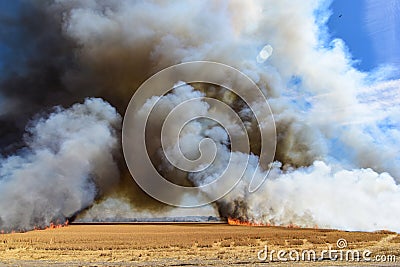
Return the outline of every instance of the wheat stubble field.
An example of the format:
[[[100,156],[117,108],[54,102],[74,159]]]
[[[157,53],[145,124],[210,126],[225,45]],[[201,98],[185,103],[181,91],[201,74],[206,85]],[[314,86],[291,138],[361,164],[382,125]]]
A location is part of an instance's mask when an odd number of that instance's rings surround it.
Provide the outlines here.
[[[63,228],[31,231],[26,233],[0,234],[0,265],[25,266],[40,266],[52,264],[59,266],[222,266],[228,265],[239,266],[284,266],[288,264],[277,262],[264,262],[257,259],[257,252],[267,244],[269,249],[297,249],[314,249],[318,251],[325,249],[330,245],[335,247],[337,239],[342,238],[347,240],[349,249],[368,249],[377,254],[390,254],[397,255],[400,259],[400,235],[384,231],[373,233],[349,232],[330,230],[286,228],[282,227],[261,227],[233,226],[225,224],[128,224],[124,225],[71,225]],[[316,262],[296,262],[301,266],[321,266],[344,265],[358,266],[361,264],[352,262],[346,263],[323,260]],[[390,264],[381,264],[378,266],[394,266]]]

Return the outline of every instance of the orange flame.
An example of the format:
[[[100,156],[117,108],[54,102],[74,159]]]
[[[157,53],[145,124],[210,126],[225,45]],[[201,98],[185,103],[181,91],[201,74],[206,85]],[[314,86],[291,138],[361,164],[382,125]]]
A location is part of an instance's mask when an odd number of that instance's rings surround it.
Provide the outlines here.
[[[228,220],[228,224],[230,225],[249,226],[267,226],[267,227],[276,225],[269,223],[259,223],[247,221],[243,221],[239,219],[231,218],[229,216]],[[303,228],[300,226],[292,223],[284,226],[282,227],[291,228]],[[318,229],[318,225],[316,225],[315,224],[314,229]]]
[[[49,226],[45,227],[34,226],[33,229],[34,230],[43,230],[52,229],[56,229],[68,226],[69,225],[69,221],[67,219],[65,222],[61,223],[58,221],[54,222],[56,223],[51,222]],[[12,234],[18,232],[26,232],[23,230],[16,230],[6,231],[3,229],[1,229],[0,232],[0,234],[7,234],[11,233]]]
[[[228,224],[231,225],[249,226],[271,226],[271,224],[255,223],[256,222],[243,221],[239,219],[232,218],[228,218]]]
[[[49,226],[45,227],[41,227],[35,226],[33,230],[43,230],[56,229],[68,226],[69,225],[69,221],[67,219],[65,222],[61,223],[57,220],[54,224],[54,222],[51,222]]]
[[[68,226],[69,225],[69,221],[67,220],[63,223],[59,223],[59,221],[58,221],[55,223],[51,222],[49,226],[45,228],[44,229],[44,230],[51,229],[56,229]]]

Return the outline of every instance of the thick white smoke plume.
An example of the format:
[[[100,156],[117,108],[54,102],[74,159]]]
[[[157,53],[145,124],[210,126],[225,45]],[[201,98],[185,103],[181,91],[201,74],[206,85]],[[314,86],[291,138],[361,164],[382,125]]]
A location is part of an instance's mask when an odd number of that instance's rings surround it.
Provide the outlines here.
[[[21,23],[35,17],[46,24],[29,23],[34,28],[22,31],[24,38],[9,43],[33,44],[25,57],[32,59],[23,70],[1,82],[0,101],[12,106],[0,112],[0,119],[8,123],[23,118],[49,106],[74,102],[81,98],[94,95],[103,97],[122,113],[135,89],[155,72],[174,64],[195,60],[209,60],[231,65],[251,77],[267,97],[275,118],[277,134],[277,150],[272,170],[262,188],[254,194],[247,192],[249,180],[247,173],[237,188],[218,202],[218,210],[221,216],[278,225],[293,224],[359,230],[389,229],[400,231],[400,225],[395,218],[400,216],[400,130],[399,80],[389,80],[384,68],[368,73],[357,70],[344,42],[339,39],[331,39],[326,23],[330,15],[330,0],[170,1],[91,0],[87,1],[57,0],[25,2],[28,11]],[[31,135],[27,140],[28,147],[17,155],[2,160],[0,188],[1,194],[1,214],[0,226],[25,229],[34,224],[45,224],[54,219],[67,217],[88,206],[106,186],[93,186],[114,181],[118,176],[113,154],[118,147],[117,135],[114,130],[120,118],[111,107],[97,100],[88,100],[85,105],[78,105],[69,110],[59,111],[30,129]],[[202,172],[188,175],[177,172],[156,154],[152,155],[157,166],[168,178],[179,182],[200,185],[217,176],[230,153],[239,164],[246,155],[239,151],[231,153],[227,137],[219,126],[200,120],[187,125],[180,142],[187,156],[195,158],[198,154],[197,140],[213,136],[219,149],[216,164]],[[176,90],[164,99],[163,117],[181,99],[202,94],[215,97],[235,106],[251,137],[251,161],[247,171],[265,172],[255,168],[259,146],[253,118],[239,100],[217,88],[202,92],[187,85],[186,89]],[[72,183],[52,187],[50,191],[43,191],[40,186],[49,176],[55,181],[70,179]],[[127,197],[123,210],[132,203],[145,208],[145,202]],[[192,107],[207,115],[207,105],[200,101]],[[52,124],[52,118],[66,119],[67,124]],[[121,203],[118,192],[107,203]],[[10,73],[16,68],[13,64],[22,60],[10,60]],[[13,134],[0,132],[1,136],[15,139]],[[37,179],[20,182],[24,176]],[[25,88],[35,88],[26,95]],[[122,213],[113,207],[116,215]],[[43,101],[42,95],[50,96]]]
[[[63,223],[78,212],[92,204],[96,197],[109,190],[118,180],[119,172],[115,158],[119,152],[119,132],[121,117],[108,103],[100,99],[88,99],[82,104],[76,104],[68,109],[56,108],[55,112],[46,117],[34,121],[28,126],[25,138],[26,147],[16,154],[0,160],[0,229],[7,231],[12,230],[28,230],[34,227],[44,227],[52,223]]]
[[[290,225],[294,224],[303,227],[314,227],[335,228],[351,230],[362,230],[391,229],[399,231],[398,218],[400,214],[398,207],[400,199],[400,187],[389,173],[378,173],[371,169],[359,169],[347,170],[336,160],[315,161],[311,166],[282,170],[282,163],[278,162],[274,163],[266,181],[259,190],[254,193],[248,191],[250,182],[254,173],[260,177],[267,174],[257,166],[258,156],[251,155],[249,164],[240,183],[228,194],[218,201],[220,215],[260,224],[273,225]],[[228,147],[229,143],[228,136],[222,127],[214,122],[204,122],[196,120],[186,124],[182,130],[178,144],[173,144],[169,147],[164,147],[164,153],[169,154],[177,145],[188,158],[199,158],[198,144],[205,138],[210,138],[214,140],[218,149],[217,155],[211,166],[203,171],[189,174],[188,179],[198,186],[208,184],[221,175],[225,169],[231,156],[232,166],[238,166],[236,173],[240,173],[240,166],[247,161],[247,155],[239,151],[231,152]],[[197,97],[203,95],[190,86],[181,84],[173,93],[162,98],[152,98],[144,105],[143,109],[147,109],[150,103],[159,100],[158,108],[154,110],[156,117],[162,117],[170,112],[177,104],[189,99],[198,99],[192,102],[186,113],[208,116],[207,112],[212,112],[209,105]],[[165,159],[165,165],[161,170],[167,174],[173,172],[167,160]],[[211,189],[216,192],[203,192],[210,195],[217,194],[220,188],[216,186]],[[221,121],[225,127],[235,127],[228,121]]]

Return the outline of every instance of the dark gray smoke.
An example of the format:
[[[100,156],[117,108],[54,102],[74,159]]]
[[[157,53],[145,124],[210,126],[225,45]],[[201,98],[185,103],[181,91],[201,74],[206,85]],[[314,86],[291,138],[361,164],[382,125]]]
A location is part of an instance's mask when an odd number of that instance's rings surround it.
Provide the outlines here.
[[[122,114],[135,88],[151,74],[150,67],[146,67],[148,55],[139,53],[135,47],[115,47],[114,52],[109,47],[103,48],[108,52],[100,51],[101,56],[95,55],[99,62],[92,62],[84,52],[84,46],[79,42],[67,34],[65,29],[69,14],[74,6],[79,7],[80,3],[56,3],[52,1],[15,1],[13,5],[15,10],[12,14],[4,11],[0,20],[0,35],[1,45],[8,53],[2,57],[2,72],[0,76],[0,153],[5,157],[13,155],[25,147],[26,143],[23,138],[27,124],[33,125],[44,116],[53,112],[53,106],[60,105],[64,107],[68,107],[77,102],[82,102],[86,97],[97,96],[107,99]],[[155,201],[145,195],[137,188],[124,165],[123,159],[119,156],[118,164],[121,169],[121,180],[118,174],[110,179],[121,181],[117,195],[126,196],[129,202],[144,203],[150,207],[164,208]],[[138,48],[149,49],[144,44],[137,44]],[[96,192],[97,198],[103,195]],[[46,218],[47,223],[53,218]]]

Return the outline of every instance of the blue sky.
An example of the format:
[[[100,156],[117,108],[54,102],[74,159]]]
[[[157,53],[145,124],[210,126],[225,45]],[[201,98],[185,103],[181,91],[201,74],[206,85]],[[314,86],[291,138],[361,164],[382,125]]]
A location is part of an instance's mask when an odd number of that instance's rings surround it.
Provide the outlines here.
[[[367,71],[376,67],[379,63],[374,51],[373,42],[365,26],[365,0],[334,0],[331,7],[333,13],[328,22],[328,26],[332,37],[343,39],[348,47],[354,59],[359,61],[356,67],[359,69]]]
[[[331,6],[333,13],[328,23],[328,26],[332,37],[337,37],[343,39],[347,45],[354,59],[359,60],[356,67],[361,70],[368,71],[378,67],[389,65],[393,66],[396,70],[393,76],[399,76],[400,54],[399,44],[400,42],[400,0],[334,0]]]

